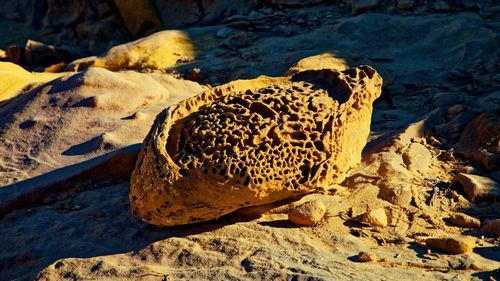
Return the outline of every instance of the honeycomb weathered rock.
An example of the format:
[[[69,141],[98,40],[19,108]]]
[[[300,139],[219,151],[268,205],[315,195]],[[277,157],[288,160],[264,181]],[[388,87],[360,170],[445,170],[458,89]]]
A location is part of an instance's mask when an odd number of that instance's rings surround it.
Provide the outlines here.
[[[191,223],[213,219],[243,207],[268,203],[325,189],[343,180],[348,169],[359,163],[362,149],[368,137],[373,101],[380,95],[382,80],[375,70],[367,66],[341,71],[327,69],[302,71],[290,77],[272,78],[263,76],[253,80],[239,80],[210,90],[168,108],[159,114],[145,141],[132,175],[130,197],[132,210],[149,223],[166,226]]]

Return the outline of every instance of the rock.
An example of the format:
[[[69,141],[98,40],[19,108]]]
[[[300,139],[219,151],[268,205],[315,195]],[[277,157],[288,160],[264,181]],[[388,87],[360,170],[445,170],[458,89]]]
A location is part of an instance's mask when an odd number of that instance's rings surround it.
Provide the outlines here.
[[[379,185],[380,191],[378,197],[391,203],[398,206],[404,207],[408,207],[413,199],[413,195],[411,189],[406,182],[403,182],[395,180],[383,180]]]
[[[25,46],[24,51],[24,58],[25,62],[29,65],[38,65],[47,66],[64,61],[69,61],[72,56],[68,51],[61,49],[56,48],[55,46],[43,44],[43,43],[31,40],[28,40]]]
[[[263,1],[274,5],[285,6],[306,6],[319,3],[325,1],[323,0],[278,0],[265,0]]]
[[[450,11],[450,7],[446,2],[442,0],[439,0],[435,2],[433,6],[434,11],[439,12],[448,12]]]
[[[315,225],[321,221],[326,212],[326,208],[322,202],[318,200],[312,200],[295,207],[291,208],[288,213],[288,220],[297,225],[302,226],[311,226]]]
[[[84,70],[91,66],[105,68],[113,71],[130,69],[137,70],[149,69],[152,70],[164,70],[175,66],[184,61],[184,58],[192,58],[194,54],[193,46],[185,33],[178,31],[166,30],[151,35],[132,42],[116,46],[111,48],[102,56],[85,58],[74,61],[66,67],[66,71],[79,71]]]
[[[483,227],[482,230],[488,233],[496,235],[497,237],[500,236],[500,219],[494,219],[496,220],[491,220],[486,223]]]
[[[500,185],[496,182],[489,178],[476,175],[469,175],[460,173],[455,176],[452,182],[452,185],[459,185],[463,187],[464,192],[471,201],[473,202],[481,200],[492,200],[496,198],[500,197]]]
[[[223,46],[229,49],[234,50],[249,46],[253,43],[256,38],[256,37],[253,33],[249,32],[239,32],[237,33],[232,35],[227,38],[224,42]]]
[[[377,6],[378,2],[377,0],[352,0],[351,5],[351,10],[353,14],[355,14],[365,12],[373,9]]]
[[[349,67],[344,59],[336,57],[330,53],[325,53],[313,56],[302,59],[284,73],[287,77],[301,71],[310,70],[331,69],[335,69],[340,71],[348,69]]]
[[[485,170],[495,170],[500,169],[500,110],[495,110],[493,111],[488,111],[481,114],[468,124],[460,137],[459,142],[454,147],[454,148],[458,154],[467,159],[479,163]]]
[[[414,7],[415,3],[414,0],[398,0],[397,5],[398,8],[401,9],[406,10],[410,10]]]
[[[31,84],[46,82],[54,79],[63,75],[64,74],[48,73],[32,73],[26,70],[19,65],[8,62],[0,62],[0,102],[11,98],[15,96],[23,90],[27,86]]]
[[[159,14],[163,25],[169,28],[179,28],[188,26],[193,25],[201,21],[201,12],[199,7],[197,1],[193,1],[189,0],[188,1],[172,0],[153,0],[154,4],[157,8]]]
[[[478,219],[462,213],[453,213],[450,217],[450,221],[455,225],[468,228],[478,228],[482,225],[481,224],[480,220]]]
[[[148,223],[166,226],[192,223],[214,219],[244,207],[261,205],[331,188],[332,184],[344,181],[348,170],[358,164],[368,136],[373,100],[380,95],[382,81],[379,75],[369,66],[340,71],[326,69],[300,72],[290,77],[262,77],[252,80],[239,80],[212,89],[168,108],[159,114],[143,145],[136,167],[132,175],[130,196],[132,211]],[[281,117],[277,112],[290,112]],[[298,101],[292,103],[292,96]],[[321,128],[321,132],[313,128]]]
[[[423,145],[419,143],[411,143],[408,148],[404,151],[403,156],[403,161],[410,171],[419,172],[421,173],[426,171],[429,169],[432,157],[430,151]]]
[[[370,211],[364,214],[361,221],[365,224],[376,227],[384,227],[388,225],[388,221],[387,216],[384,209],[383,208],[379,208]]]
[[[223,39],[227,38],[231,35],[233,31],[229,28],[225,27],[220,29],[216,32],[216,37],[219,38]]]
[[[471,113],[467,112],[462,112],[456,116],[448,122],[434,127],[433,129],[436,135],[443,138],[455,140],[459,138],[464,129],[470,121],[474,119],[475,115]]]
[[[362,262],[368,262],[377,261],[377,257],[376,254],[372,253],[364,252],[360,252],[356,257],[357,261]]]
[[[453,237],[432,238],[428,238],[425,240],[425,244],[430,247],[438,249],[453,254],[461,254],[471,252],[475,245],[475,238],[468,236],[451,236]]]
[[[143,36],[148,30],[161,27],[161,22],[153,4],[149,1],[135,0],[114,0],[114,2],[122,19],[122,22],[133,37],[136,38]]]
[[[474,174],[478,173],[478,171],[475,167],[469,166],[461,166],[463,167],[459,167],[457,170],[458,173],[470,174]]]

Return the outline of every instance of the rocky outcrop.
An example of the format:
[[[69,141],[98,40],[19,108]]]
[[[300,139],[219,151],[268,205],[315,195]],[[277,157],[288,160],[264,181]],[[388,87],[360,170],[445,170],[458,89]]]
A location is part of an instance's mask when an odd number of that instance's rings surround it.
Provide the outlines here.
[[[154,124],[144,143],[132,176],[130,198],[132,210],[148,223],[165,226],[194,223],[213,219],[244,207],[264,204],[327,189],[331,184],[341,182],[345,177],[348,169],[358,164],[368,136],[373,101],[380,95],[382,78],[368,65],[340,72],[331,69],[303,71],[290,77],[277,78],[263,77],[253,80],[240,80],[213,89],[168,108],[158,115]]]

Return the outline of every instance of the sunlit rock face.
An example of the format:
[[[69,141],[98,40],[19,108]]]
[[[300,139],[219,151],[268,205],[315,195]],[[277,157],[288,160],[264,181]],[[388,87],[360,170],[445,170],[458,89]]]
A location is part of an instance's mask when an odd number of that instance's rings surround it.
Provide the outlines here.
[[[368,136],[373,102],[381,93],[382,78],[371,67],[363,66],[342,71],[328,69],[303,71],[287,77],[273,78],[262,76],[253,80],[239,80],[210,90],[166,109],[158,116],[144,143],[132,176],[130,198],[133,211],[148,223],[165,226],[194,223],[213,219],[243,207],[264,204],[327,189],[345,178],[347,170],[359,163]]]

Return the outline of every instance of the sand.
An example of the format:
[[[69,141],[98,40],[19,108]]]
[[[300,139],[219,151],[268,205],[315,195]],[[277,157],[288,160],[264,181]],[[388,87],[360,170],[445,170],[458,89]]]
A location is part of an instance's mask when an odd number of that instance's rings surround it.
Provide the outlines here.
[[[73,72],[52,74],[33,71],[37,66],[18,67],[1,61],[0,81],[18,81],[13,89],[0,83],[0,195],[12,199],[13,190],[41,190],[35,200],[19,201],[15,208],[0,214],[0,280],[222,280],[478,280],[499,279],[500,257],[499,238],[482,230],[453,225],[448,218],[459,211],[480,220],[481,225],[500,216],[498,199],[472,203],[459,185],[450,185],[457,173],[465,171],[500,182],[499,170],[485,170],[475,162],[463,158],[452,150],[467,124],[483,112],[500,108],[498,35],[500,28],[500,8],[488,2],[479,8],[451,4],[447,7],[418,3],[408,11],[380,3],[374,11],[352,14],[352,9],[329,4],[283,7],[267,4],[252,13],[222,17],[210,23],[201,20],[198,25],[180,29],[189,57],[177,60],[170,49],[152,63],[136,67],[141,60],[127,60],[126,45],[107,51],[101,46],[112,47],[102,34],[86,51],[92,56],[82,57],[78,61],[104,60],[109,53],[132,64],[107,63]],[[322,64],[300,60],[317,54],[322,63],[342,67],[369,64],[384,78],[382,97],[375,102],[370,136],[360,165],[350,171],[348,178],[328,193],[307,195],[302,201],[319,200],[326,206],[326,214],[316,226],[300,228],[287,220],[288,202],[230,214],[216,220],[192,225],[161,228],[148,225],[132,215],[129,203],[129,165],[113,180],[98,176],[119,161],[92,169],[99,161],[83,162],[130,145],[140,144],[148,132],[157,113],[166,107],[207,89],[236,79],[250,79],[260,75],[281,76],[291,68],[312,68]],[[40,39],[42,32],[55,32],[54,38],[65,44],[70,40],[50,27],[33,30],[10,18],[0,17],[0,22],[9,28],[1,29],[1,50],[24,39]],[[451,236],[474,237],[476,241],[472,252],[455,255],[425,246],[425,238]],[[364,213],[380,208],[387,214],[388,226],[368,226],[361,222]],[[360,251],[376,256],[377,260],[363,263],[357,260]],[[18,25],[18,34],[12,31]]]

